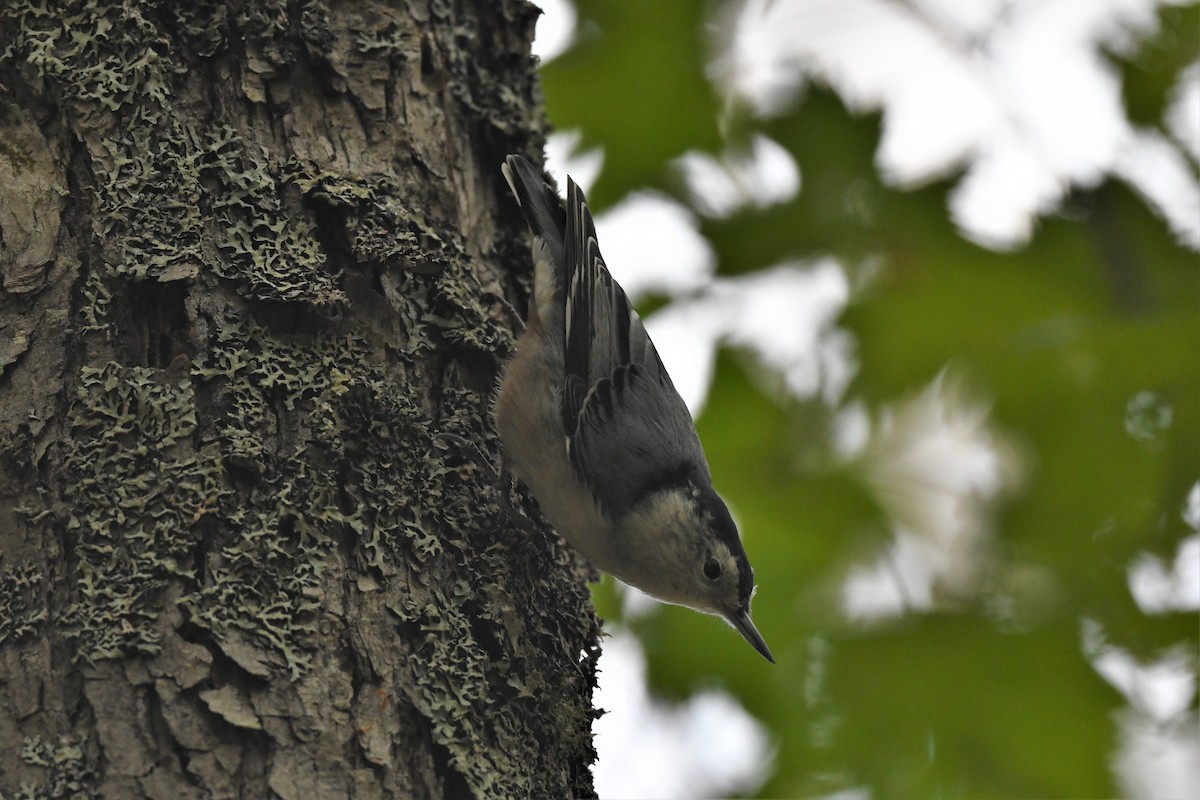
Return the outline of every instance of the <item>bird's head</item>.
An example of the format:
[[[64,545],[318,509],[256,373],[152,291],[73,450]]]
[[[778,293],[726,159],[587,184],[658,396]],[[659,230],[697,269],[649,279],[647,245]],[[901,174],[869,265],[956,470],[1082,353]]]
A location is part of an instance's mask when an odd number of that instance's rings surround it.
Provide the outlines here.
[[[618,524],[619,539],[622,550],[620,568],[608,570],[657,599],[723,617],[761,654],[774,664],[774,659],[750,617],[750,604],[755,588],[753,571],[734,522],[725,503],[705,478],[693,475],[647,493]]]

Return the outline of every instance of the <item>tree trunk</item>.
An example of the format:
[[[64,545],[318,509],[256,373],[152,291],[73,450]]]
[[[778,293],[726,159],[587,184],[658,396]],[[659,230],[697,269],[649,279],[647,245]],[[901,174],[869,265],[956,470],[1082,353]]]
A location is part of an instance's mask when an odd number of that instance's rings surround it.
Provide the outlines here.
[[[152,2],[0,0],[0,689],[0,797],[558,797],[591,794],[591,704],[598,630],[580,565],[556,536],[519,533],[500,511],[490,401],[500,364],[515,343],[511,302],[523,306],[529,261],[521,227],[497,170],[505,152],[536,150],[542,127],[529,44],[536,11],[522,0]]]

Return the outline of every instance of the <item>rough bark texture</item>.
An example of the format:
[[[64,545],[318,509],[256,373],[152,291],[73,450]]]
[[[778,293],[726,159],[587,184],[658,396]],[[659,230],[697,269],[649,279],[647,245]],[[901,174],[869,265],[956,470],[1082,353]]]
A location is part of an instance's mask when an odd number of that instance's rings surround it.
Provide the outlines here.
[[[519,225],[497,172],[506,151],[531,151],[542,127],[528,45],[536,12],[522,0],[156,2],[0,0],[0,797],[556,797],[591,794],[591,702],[598,631],[579,566],[557,538],[513,531],[498,510],[496,478],[444,431],[479,444],[486,459],[498,458],[488,409],[499,365],[514,343],[512,304],[522,307],[528,259]]]

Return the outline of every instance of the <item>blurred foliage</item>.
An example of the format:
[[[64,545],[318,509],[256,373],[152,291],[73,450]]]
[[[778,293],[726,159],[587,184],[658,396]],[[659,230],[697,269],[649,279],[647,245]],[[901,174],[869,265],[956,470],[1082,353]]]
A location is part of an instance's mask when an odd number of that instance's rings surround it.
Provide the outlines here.
[[[1162,8],[1160,12],[1161,22],[1158,34],[1142,42],[1134,56],[1126,59],[1116,58],[1116,64],[1122,75],[1123,97],[1130,120],[1141,125],[1155,126],[1161,121],[1181,66],[1193,63],[1200,59],[1200,4]]]
[[[832,253],[846,267],[855,293],[839,324],[854,335],[858,370],[846,397],[862,399],[872,414],[924,388],[949,366],[989,400],[992,423],[1018,445],[1025,471],[1020,490],[1001,505],[995,522],[996,567],[979,596],[957,608],[867,627],[850,624],[838,612],[838,588],[849,566],[890,542],[891,525],[856,463],[841,462],[830,453],[829,420],[838,409],[765,395],[752,364],[739,353],[723,353],[700,428],[717,484],[738,515],[760,584],[754,616],[779,661],[774,669],[714,620],[668,606],[631,624],[645,644],[653,689],[679,699],[706,685],[724,685],[777,739],[776,771],[761,790],[764,796],[796,796],[866,786],[873,796],[1112,796],[1119,793],[1109,762],[1117,736],[1112,714],[1126,703],[1093,669],[1081,644],[1081,620],[1097,620],[1113,643],[1146,660],[1182,642],[1196,664],[1197,626],[1194,612],[1146,616],[1131,598],[1126,572],[1140,552],[1170,560],[1189,531],[1181,517],[1187,493],[1200,477],[1200,281],[1196,253],[1180,245],[1161,219],[1123,184],[1111,181],[1072,197],[1067,207],[1042,221],[1031,244],[1011,254],[987,250],[963,239],[947,216],[947,182],[900,193],[882,184],[874,166],[880,119],[851,115],[833,93],[812,85],[791,112],[767,121],[740,119],[719,129],[716,93],[704,74],[703,3],[616,3],[579,1],[580,33],[577,46],[542,69],[549,113],[557,127],[582,129],[584,146],[603,145],[607,160],[592,199],[600,209],[637,187],[656,186],[683,198],[668,162],[689,149],[717,152],[725,145],[717,130],[761,131],[785,147],[801,166],[803,189],[790,203],[700,222],[726,276]],[[1182,69],[1197,58],[1200,4],[1163,10],[1162,30],[1126,59],[1115,55],[1131,120],[1160,127],[1165,100]],[[1173,413],[1166,430],[1135,437],[1126,424],[1132,399],[1145,391]],[[609,584],[595,594],[606,619],[622,614]],[[1013,588],[1022,574],[1036,574],[1036,591]],[[1017,606],[1017,616],[994,613],[1001,601]]]
[[[582,146],[604,145],[606,155],[605,182],[588,195],[590,203],[603,207],[620,198],[627,189],[647,183],[648,178],[661,170],[667,160],[690,148],[716,149],[721,142],[717,129],[717,95],[705,75],[705,3],[689,2],[594,2],[580,5],[579,43],[541,74],[550,119],[583,130]]]

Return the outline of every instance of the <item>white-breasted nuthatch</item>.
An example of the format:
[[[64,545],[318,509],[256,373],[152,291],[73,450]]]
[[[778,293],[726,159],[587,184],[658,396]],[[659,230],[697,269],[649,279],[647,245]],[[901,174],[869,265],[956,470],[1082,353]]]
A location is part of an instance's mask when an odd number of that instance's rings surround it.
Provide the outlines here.
[[[510,154],[501,169],[533,234],[534,296],[515,356],[506,366],[495,406],[495,419],[508,467],[526,484],[553,527],[593,565],[658,599],[724,617],[764,658],[775,661],[749,616],[755,578],[728,508],[712,486],[708,465],[689,411],[671,381],[638,315],[607,269],[599,251],[593,220],[581,189],[568,177],[566,205],[527,160]]]

